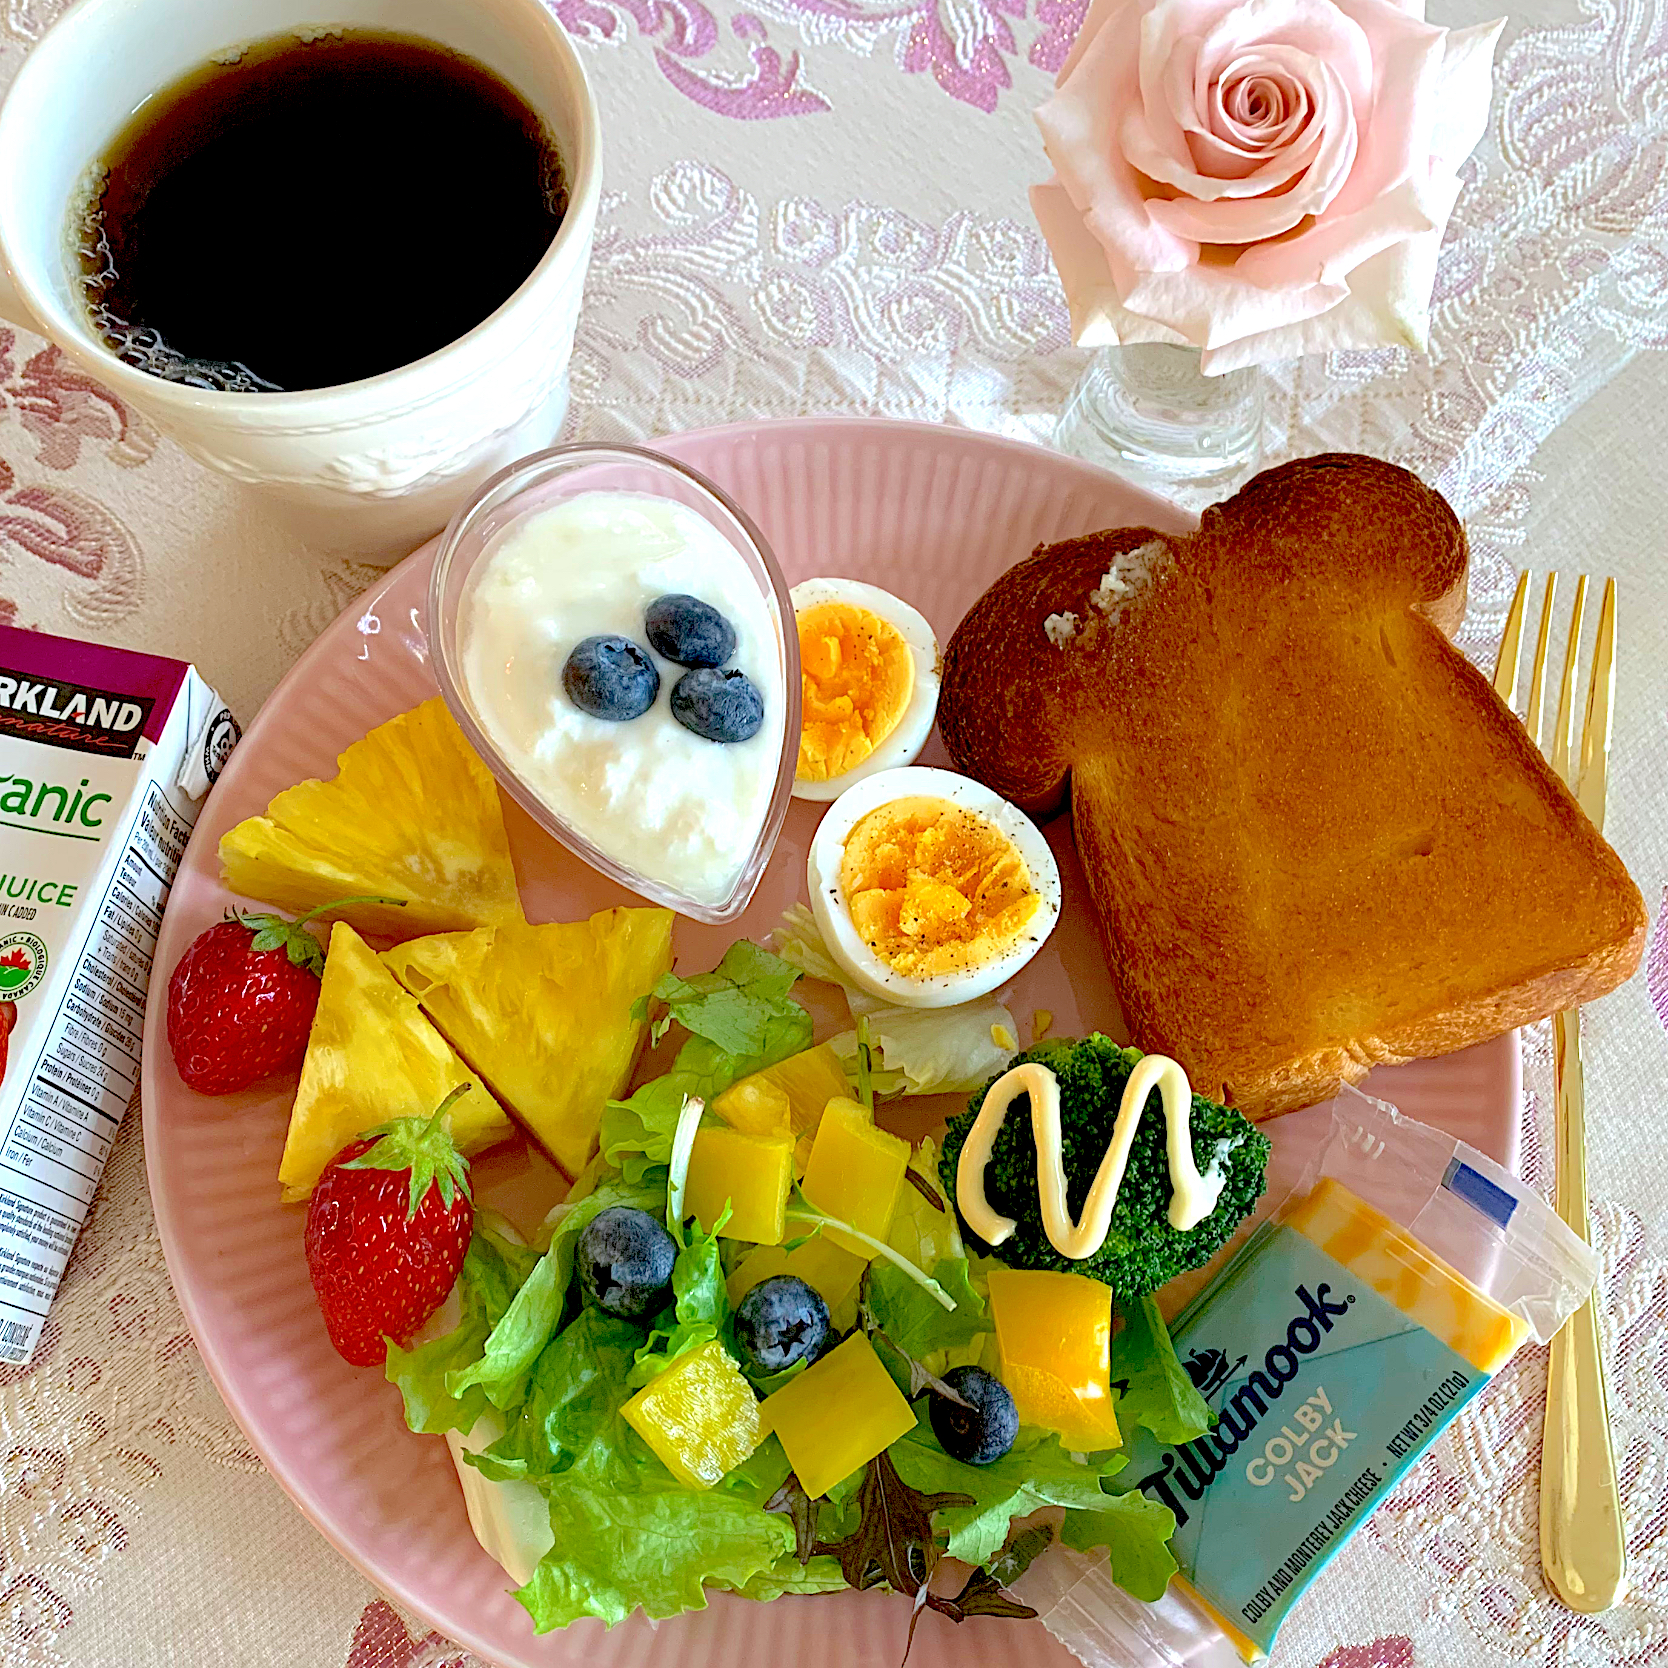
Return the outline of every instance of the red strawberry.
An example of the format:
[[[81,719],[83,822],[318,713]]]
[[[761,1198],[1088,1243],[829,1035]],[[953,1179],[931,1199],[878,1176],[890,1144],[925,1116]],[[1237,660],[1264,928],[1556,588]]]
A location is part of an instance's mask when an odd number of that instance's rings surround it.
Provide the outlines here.
[[[280,915],[237,912],[197,936],[173,970],[168,990],[167,1035],[181,1079],[197,1092],[212,1095],[235,1092],[269,1075],[298,1068],[303,1058],[318,999],[325,951],[306,925],[321,914],[360,902],[402,903],[394,899],[352,897],[318,907],[294,922]]]
[[[463,1263],[474,1227],[466,1161],[453,1146],[445,1116],[467,1084],[449,1094],[431,1120],[400,1119],[366,1133],[338,1153],[324,1171],[310,1199],[305,1237],[308,1267],[332,1343],[345,1360],[356,1366],[383,1365],[389,1336],[403,1346],[449,1295]]]
[[[254,915],[239,913],[198,934],[173,970],[168,990],[167,1035],[181,1079],[202,1094],[225,1094],[243,1088],[268,1075],[297,1067],[302,1059],[318,999],[324,956],[320,943],[301,922],[270,914]]]

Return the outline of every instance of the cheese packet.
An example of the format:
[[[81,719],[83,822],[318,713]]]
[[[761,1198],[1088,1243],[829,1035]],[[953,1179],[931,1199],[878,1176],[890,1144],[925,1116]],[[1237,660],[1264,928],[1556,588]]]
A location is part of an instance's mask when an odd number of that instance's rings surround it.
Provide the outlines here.
[[[1023,1594],[1057,1638],[1092,1668],[1227,1668],[1266,1657],[1292,1604],[1407,1471],[1527,1338],[1546,1343],[1593,1289],[1597,1268],[1593,1251],[1526,1184],[1474,1149],[1348,1087],[1335,1100],[1329,1136],[1298,1186],[1172,1325],[1177,1353],[1214,1416],[1214,1428],[1196,1440],[1167,1446],[1140,1429],[1129,1437],[1129,1464],[1119,1480],[1173,1511],[1178,1574],[1158,1604],[1142,1604],[1116,1586],[1111,1566],[1066,1553],[1034,1565]]]
[[[0,625],[0,1363],[29,1362],[123,1115],[137,1096],[145,1003],[157,933],[173,879],[201,805],[240,732],[230,712],[192,667],[179,661]]]

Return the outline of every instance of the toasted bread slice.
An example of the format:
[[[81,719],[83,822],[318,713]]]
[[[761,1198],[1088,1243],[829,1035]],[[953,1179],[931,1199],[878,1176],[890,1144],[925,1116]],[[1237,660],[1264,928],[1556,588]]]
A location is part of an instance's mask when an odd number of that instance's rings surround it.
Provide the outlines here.
[[[1637,968],[1647,922],[1639,889],[1489,684],[1446,639],[1465,609],[1465,535],[1447,503],[1402,468],[1339,453],[1267,470],[1183,537],[1127,528],[1045,546],[1002,576],[958,626],[947,651],[938,722],[956,765],[1037,815],[1057,809],[1069,791],[1075,837],[1122,1010],[1137,1045],[1181,1060],[1198,1091],[1261,1118],[1316,1102],[1376,1065],[1449,1052],[1610,991]]]

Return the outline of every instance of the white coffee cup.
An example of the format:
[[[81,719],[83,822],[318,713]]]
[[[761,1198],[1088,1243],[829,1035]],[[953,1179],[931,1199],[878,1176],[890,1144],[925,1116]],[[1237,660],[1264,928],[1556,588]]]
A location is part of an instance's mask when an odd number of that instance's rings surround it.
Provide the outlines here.
[[[600,193],[600,138],[596,106],[580,62],[559,23],[540,0],[182,0],[79,0],[31,51],[0,108],[0,314],[45,336],[200,461],[293,507],[306,535],[339,547],[385,550],[411,544],[439,528],[474,488],[506,463],[553,440],[567,408],[568,367]],[[422,36],[475,58],[508,82],[546,122],[562,156],[571,195],[565,220],[537,267],[495,312],[449,346],[386,374],[322,390],[234,394],[173,383],[125,364],[99,339],[82,310],[68,228],[69,208],[101,154],[143,100],[214,57],[263,37],[333,26],[374,27]],[[487,224],[462,234],[488,240],[495,229]]]

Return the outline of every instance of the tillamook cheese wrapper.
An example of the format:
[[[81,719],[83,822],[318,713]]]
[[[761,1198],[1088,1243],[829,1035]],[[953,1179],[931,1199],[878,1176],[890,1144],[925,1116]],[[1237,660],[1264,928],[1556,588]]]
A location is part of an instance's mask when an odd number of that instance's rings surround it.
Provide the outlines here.
[[[1038,1562],[1019,1589],[1054,1634],[1092,1668],[1180,1664],[1210,1668],[1264,1657],[1292,1603],[1460,1411],[1529,1336],[1546,1342],[1591,1291],[1597,1273],[1593,1252],[1523,1182],[1474,1149],[1348,1088],[1335,1101],[1330,1136],[1303,1181],[1171,1326],[1177,1354],[1217,1419],[1213,1429],[1191,1442],[1168,1446],[1139,1427],[1125,1434],[1129,1461],[1117,1482],[1172,1510],[1177,1526],[1171,1546],[1181,1571],[1158,1604],[1144,1605],[1116,1587],[1109,1564],[1068,1553]]]
[[[173,878],[201,804],[240,733],[230,713],[189,664],[0,625],[0,1360],[18,1365],[30,1359],[122,1117],[137,1096],[145,1000],[156,937]]]

